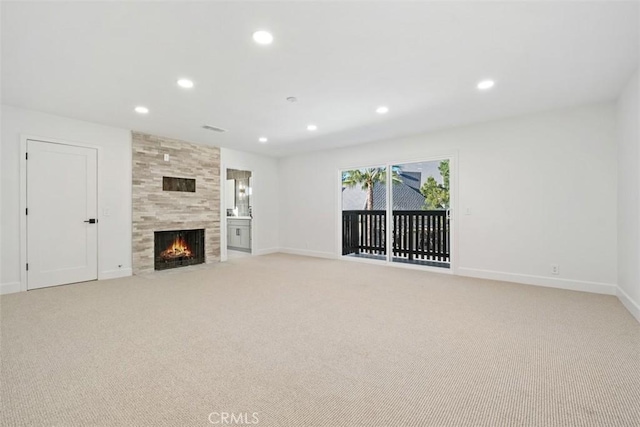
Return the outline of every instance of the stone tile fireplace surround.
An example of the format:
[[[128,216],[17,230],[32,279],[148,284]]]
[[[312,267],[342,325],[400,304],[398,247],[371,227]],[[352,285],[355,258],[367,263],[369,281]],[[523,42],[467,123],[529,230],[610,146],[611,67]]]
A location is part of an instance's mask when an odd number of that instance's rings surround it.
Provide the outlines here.
[[[149,273],[154,270],[154,232],[161,231],[199,229],[205,229],[205,263],[220,261],[220,151],[218,147],[202,146],[182,141],[136,132],[132,132],[133,150],[132,156],[133,170],[132,194],[133,198],[133,274]],[[187,191],[163,191],[163,181],[165,177],[195,179],[195,192]],[[169,155],[169,160],[165,162],[165,155]]]

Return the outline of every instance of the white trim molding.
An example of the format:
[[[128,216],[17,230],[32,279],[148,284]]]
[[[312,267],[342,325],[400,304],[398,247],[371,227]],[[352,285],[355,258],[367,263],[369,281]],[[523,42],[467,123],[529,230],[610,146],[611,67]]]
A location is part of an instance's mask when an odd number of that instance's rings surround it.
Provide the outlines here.
[[[227,164],[222,157],[221,151],[220,176],[220,262],[226,262],[228,259],[228,252],[227,244],[228,240],[227,231],[227,220],[234,217],[227,217],[226,208],[226,180],[227,170],[231,169],[251,172],[251,180],[252,196],[255,189],[256,177],[255,171],[251,168],[237,165],[233,163]],[[252,215],[251,216],[250,234],[251,238],[251,256],[279,252],[274,247],[273,252],[264,252],[272,250],[269,248],[267,249],[257,250],[256,237],[256,222],[260,223],[259,219],[256,221],[257,216],[260,212],[260,207],[256,210],[255,197],[250,205]]]
[[[460,267],[456,270],[422,266],[362,258],[352,258],[340,256],[326,252],[288,248],[281,248],[275,252],[288,254],[338,260],[350,262],[359,262],[382,266],[414,269],[430,273],[454,275],[529,285],[609,295],[619,295],[621,291],[616,284],[593,282],[568,279],[550,278],[542,276],[529,275]],[[622,291],[623,296],[627,300],[622,302],[632,313],[636,318],[640,318],[640,308]]]
[[[624,306],[639,323],[640,321],[640,305],[633,301],[629,296],[623,289],[618,286],[617,289],[616,295],[620,301]]]
[[[586,292],[609,295],[616,295],[617,285],[613,284],[575,280],[569,279],[551,278],[542,276],[528,275],[470,268],[460,267],[456,270],[458,275],[463,276],[493,280],[502,281],[554,288]]]
[[[280,248],[277,248],[273,247],[275,248],[256,249],[254,254],[252,254],[258,256],[262,255],[265,255],[272,254],[280,252]]]
[[[4,283],[0,284],[0,295],[2,295],[20,292],[22,291],[20,282],[6,282],[8,283]]]
[[[335,259],[339,258],[334,254],[329,252],[324,252],[308,250],[297,249],[291,248],[279,248],[278,252],[286,254],[298,255],[312,257],[330,259]]]
[[[98,274],[98,280],[106,280],[119,278],[133,276],[132,268],[122,268],[120,269],[114,270],[100,271]]]
[[[27,219],[24,213],[27,206],[27,162],[26,157],[29,140],[57,144],[96,149],[97,154],[97,172],[96,180],[97,201],[96,208],[98,213],[100,212],[102,195],[101,184],[102,179],[101,174],[103,158],[103,150],[101,146],[79,142],[63,140],[56,138],[43,137],[27,134],[20,134],[20,163],[19,167],[20,179],[19,185],[20,225],[20,291],[28,291],[28,276],[25,266],[28,261],[27,254]],[[97,229],[98,239],[98,267],[99,269],[100,251],[99,243],[104,232],[99,226]]]

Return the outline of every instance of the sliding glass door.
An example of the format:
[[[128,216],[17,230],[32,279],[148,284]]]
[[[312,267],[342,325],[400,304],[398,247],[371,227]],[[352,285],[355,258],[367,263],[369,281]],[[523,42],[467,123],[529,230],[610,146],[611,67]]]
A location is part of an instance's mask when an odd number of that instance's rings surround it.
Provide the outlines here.
[[[341,172],[342,228],[342,255],[353,257],[387,260],[387,205],[386,166],[378,166],[356,169],[345,170]]]
[[[391,252],[390,261],[395,262],[449,268],[450,262],[450,196],[449,159],[392,165],[391,196],[392,203],[391,216]]]
[[[384,261],[444,268],[449,268],[451,263],[450,159],[444,159],[349,169],[341,171],[341,254],[347,257],[376,259]]]

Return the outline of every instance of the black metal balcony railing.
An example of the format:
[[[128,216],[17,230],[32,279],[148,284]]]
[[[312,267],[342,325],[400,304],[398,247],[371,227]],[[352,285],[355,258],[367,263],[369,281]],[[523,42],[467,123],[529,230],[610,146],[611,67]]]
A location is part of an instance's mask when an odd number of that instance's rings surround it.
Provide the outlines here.
[[[417,210],[415,211],[393,211],[392,220],[392,254],[394,258],[399,258],[411,261],[424,261],[449,262],[450,258],[450,232],[448,211],[429,211]],[[342,255],[375,255],[382,256],[386,255],[386,210],[352,210],[343,212],[342,217]]]

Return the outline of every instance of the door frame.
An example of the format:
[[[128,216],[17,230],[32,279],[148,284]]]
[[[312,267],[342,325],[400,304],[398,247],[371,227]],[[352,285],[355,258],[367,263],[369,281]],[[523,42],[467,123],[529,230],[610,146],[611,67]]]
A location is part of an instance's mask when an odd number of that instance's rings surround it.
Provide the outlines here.
[[[99,146],[80,142],[64,140],[56,138],[45,137],[28,134],[20,134],[20,160],[19,171],[20,177],[19,188],[19,204],[20,208],[19,213],[20,218],[19,225],[19,235],[20,249],[19,253],[20,265],[20,291],[28,291],[28,277],[26,269],[27,257],[27,220],[26,216],[27,200],[27,142],[30,140],[61,145],[95,149],[97,157],[96,184],[96,205],[96,210],[98,219],[97,230],[97,280],[102,280],[100,264],[100,252],[101,228],[99,225],[101,217],[100,211],[101,189],[101,181],[100,176],[102,157],[102,148]]]
[[[240,166],[233,164],[221,163],[220,168],[220,237],[220,262],[225,262],[228,260],[227,241],[227,219],[225,203],[226,199],[226,173],[227,169],[233,169],[251,172],[251,186],[252,192],[251,196],[253,199],[255,191],[256,174],[254,169],[244,166]],[[251,226],[251,252],[249,256],[256,256],[256,241],[255,237],[257,233],[255,232],[257,228],[255,220],[256,216],[256,204],[254,199],[250,204],[252,213]]]
[[[451,151],[436,152],[417,157],[393,161],[384,160],[379,162],[371,161],[364,162],[357,166],[351,165],[339,166],[335,173],[336,179],[336,223],[335,255],[339,259],[351,262],[371,263],[409,269],[414,269],[445,274],[458,275],[458,220],[459,216],[458,197],[458,150],[449,150]],[[450,269],[404,263],[392,262],[390,254],[392,233],[391,226],[391,216],[387,215],[386,229],[387,255],[385,260],[380,260],[343,256],[342,251],[342,172],[346,170],[385,166],[388,170],[394,165],[444,160],[449,158],[450,164]],[[386,202],[387,208],[391,207],[391,180],[387,180]]]

